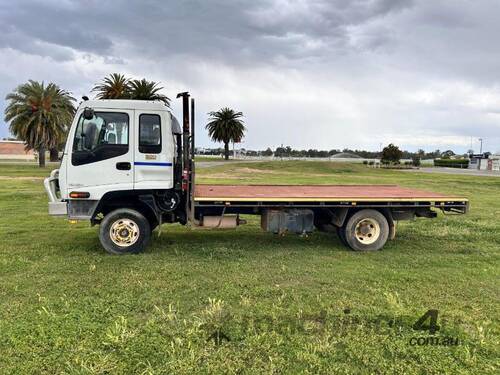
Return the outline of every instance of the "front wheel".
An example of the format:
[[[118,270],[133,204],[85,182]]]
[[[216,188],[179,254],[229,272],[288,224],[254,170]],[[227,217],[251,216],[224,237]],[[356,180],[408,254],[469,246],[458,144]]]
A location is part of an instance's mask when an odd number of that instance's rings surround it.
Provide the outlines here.
[[[372,251],[379,250],[386,244],[389,234],[389,225],[385,216],[378,211],[370,209],[364,209],[353,214],[349,219],[345,225],[344,231],[345,239],[349,247],[356,251]]]
[[[118,209],[107,214],[102,221],[100,225],[99,238],[102,245],[107,252],[118,255],[141,252],[147,245],[150,239],[151,235],[150,225],[147,219],[138,211],[131,209]]]

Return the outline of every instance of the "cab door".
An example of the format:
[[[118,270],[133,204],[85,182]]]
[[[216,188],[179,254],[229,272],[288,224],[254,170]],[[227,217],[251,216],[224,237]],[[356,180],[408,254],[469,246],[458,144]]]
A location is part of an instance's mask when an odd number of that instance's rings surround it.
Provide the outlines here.
[[[134,139],[132,135],[134,130],[134,111],[119,109],[96,109],[93,118],[89,120],[83,117],[83,113],[79,114],[77,126],[71,134],[72,140],[66,150],[68,159],[66,164],[67,168],[67,193],[74,191],[84,191],[90,193],[90,199],[99,199],[108,191],[133,190],[134,166]]]
[[[171,131],[171,118],[169,112],[163,111],[135,110],[135,122],[137,125],[135,131],[137,142],[134,157],[134,189],[138,190],[145,189],[169,189],[173,187],[173,166],[174,150],[173,137]]]

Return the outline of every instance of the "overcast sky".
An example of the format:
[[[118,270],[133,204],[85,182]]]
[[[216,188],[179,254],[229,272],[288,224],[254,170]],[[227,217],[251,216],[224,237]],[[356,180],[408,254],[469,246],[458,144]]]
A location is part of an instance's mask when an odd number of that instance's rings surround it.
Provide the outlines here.
[[[378,150],[380,144],[395,143],[405,149],[452,149],[462,152],[472,147],[479,151],[478,138],[483,138],[485,150],[500,151],[500,0],[231,0],[121,1],[17,0],[0,2],[0,109],[3,113],[7,93],[28,79],[51,81],[72,92],[74,96],[89,95],[92,85],[113,71],[160,81],[172,100],[179,91],[190,91],[197,100],[198,128],[204,126],[207,112],[227,105],[243,112],[248,130],[242,148],[276,147],[281,144],[308,149],[352,148]],[[204,131],[198,130],[197,146],[212,146]],[[9,135],[2,116],[0,120],[0,138]],[[179,116],[179,103],[173,99],[173,111]]]

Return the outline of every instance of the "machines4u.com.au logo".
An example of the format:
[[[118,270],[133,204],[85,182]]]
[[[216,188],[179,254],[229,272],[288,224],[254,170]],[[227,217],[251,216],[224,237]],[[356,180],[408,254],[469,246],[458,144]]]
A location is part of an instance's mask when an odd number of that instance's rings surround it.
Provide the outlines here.
[[[430,335],[424,336],[415,336],[409,339],[409,344],[413,346],[459,346],[459,341],[458,337],[444,336],[434,336],[440,330],[440,326],[438,324],[438,310],[434,309],[430,309],[419,318],[413,325],[413,329],[419,331],[428,331]]]

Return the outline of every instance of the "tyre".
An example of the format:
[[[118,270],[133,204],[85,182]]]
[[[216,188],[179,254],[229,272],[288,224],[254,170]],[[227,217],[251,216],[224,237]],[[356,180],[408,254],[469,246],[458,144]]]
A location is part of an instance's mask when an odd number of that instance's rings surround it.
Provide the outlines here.
[[[104,218],[100,225],[99,236],[100,241],[105,250],[110,253],[120,255],[140,252],[145,249],[151,237],[151,231],[149,221],[140,213],[134,209],[118,209],[107,214]]]
[[[383,214],[375,210],[370,209],[366,209],[354,213],[349,219],[345,225],[345,239],[349,247],[356,251],[372,251],[379,250],[386,244],[389,234],[389,225],[387,220]]]

